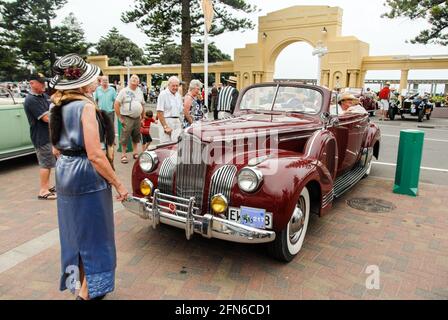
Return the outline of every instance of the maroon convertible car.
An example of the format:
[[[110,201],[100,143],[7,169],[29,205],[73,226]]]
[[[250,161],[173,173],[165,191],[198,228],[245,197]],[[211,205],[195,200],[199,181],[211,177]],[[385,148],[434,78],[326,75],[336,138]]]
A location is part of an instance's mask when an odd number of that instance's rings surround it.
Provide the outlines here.
[[[310,214],[325,215],[331,210],[334,199],[339,197],[370,173],[373,157],[379,157],[381,135],[379,128],[369,120],[368,115],[344,113],[338,115],[338,109],[331,105],[332,93],[324,87],[287,83],[268,83],[251,86],[241,92],[233,118],[219,121],[202,121],[185,130],[180,137],[178,142],[151,147],[140,156],[133,169],[133,196],[123,203],[127,209],[145,219],[155,228],[161,223],[185,230],[187,240],[197,233],[206,238],[213,238],[241,243],[268,243],[269,251],[278,259],[290,261],[300,252],[307,230]]]

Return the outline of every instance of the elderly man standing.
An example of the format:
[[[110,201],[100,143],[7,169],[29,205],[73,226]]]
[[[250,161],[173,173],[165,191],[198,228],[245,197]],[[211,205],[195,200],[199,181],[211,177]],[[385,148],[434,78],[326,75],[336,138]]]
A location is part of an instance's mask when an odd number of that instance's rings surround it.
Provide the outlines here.
[[[111,119],[112,123],[115,123],[115,118],[114,103],[117,96],[116,90],[113,87],[109,86],[109,80],[107,76],[103,76],[101,79],[101,86],[97,88],[94,94],[94,99],[100,109],[106,112],[107,116]]]
[[[136,74],[131,76],[129,86],[122,90],[118,95],[115,102],[115,111],[119,120],[123,127],[120,142],[122,149],[122,154],[121,161],[124,165],[128,163],[127,154],[127,143],[129,138],[132,137],[133,149],[133,158],[138,159],[138,145],[141,140],[140,127],[141,129],[141,121],[144,117],[145,110],[144,107],[144,98],[143,93],[139,87],[139,78]]]
[[[157,109],[157,114],[160,124],[159,129],[160,143],[177,142],[182,130],[182,126],[180,117],[183,107],[181,95],[178,93],[180,81],[177,77],[171,77],[168,81],[168,85],[166,89],[161,92],[158,98]]]
[[[49,120],[50,98],[45,92],[45,82],[46,80],[43,75],[39,74],[30,76],[30,82],[31,91],[25,100],[24,107],[30,126],[31,139],[36,150],[38,160],[40,168],[40,191],[38,197],[39,200],[55,200],[57,197],[55,193],[55,188],[50,188],[49,183],[50,179],[51,169],[55,168],[56,162],[49,136]]]

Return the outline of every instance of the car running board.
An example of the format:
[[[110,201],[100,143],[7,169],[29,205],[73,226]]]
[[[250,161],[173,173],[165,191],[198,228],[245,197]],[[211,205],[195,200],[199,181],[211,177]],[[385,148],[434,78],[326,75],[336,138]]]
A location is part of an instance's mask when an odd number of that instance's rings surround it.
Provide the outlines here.
[[[359,165],[353,169],[348,172],[337,178],[334,184],[334,197],[337,198],[341,197],[342,195],[350,189],[364,177],[367,172],[367,167]]]

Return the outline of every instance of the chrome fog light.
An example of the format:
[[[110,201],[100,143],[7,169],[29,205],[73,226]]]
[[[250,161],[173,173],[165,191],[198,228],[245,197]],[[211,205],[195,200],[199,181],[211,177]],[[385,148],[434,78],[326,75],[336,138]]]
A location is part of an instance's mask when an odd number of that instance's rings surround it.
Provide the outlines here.
[[[213,196],[211,200],[211,205],[212,211],[216,214],[221,214],[225,213],[228,208],[228,202],[227,198],[223,195],[222,194],[218,194],[214,196]]]
[[[141,183],[140,186],[140,190],[141,194],[145,196],[146,197],[152,195],[153,189],[154,191],[154,186],[152,182],[148,179],[144,179]]]

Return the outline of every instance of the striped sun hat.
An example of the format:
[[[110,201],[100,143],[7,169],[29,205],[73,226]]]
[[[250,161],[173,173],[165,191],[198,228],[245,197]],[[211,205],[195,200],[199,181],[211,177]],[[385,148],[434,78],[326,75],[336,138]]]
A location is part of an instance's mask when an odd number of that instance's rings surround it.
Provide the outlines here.
[[[98,66],[86,63],[78,54],[69,54],[56,61],[53,67],[56,76],[52,78],[49,84],[51,88],[58,90],[68,90],[80,88],[90,84],[96,80],[101,71]]]

